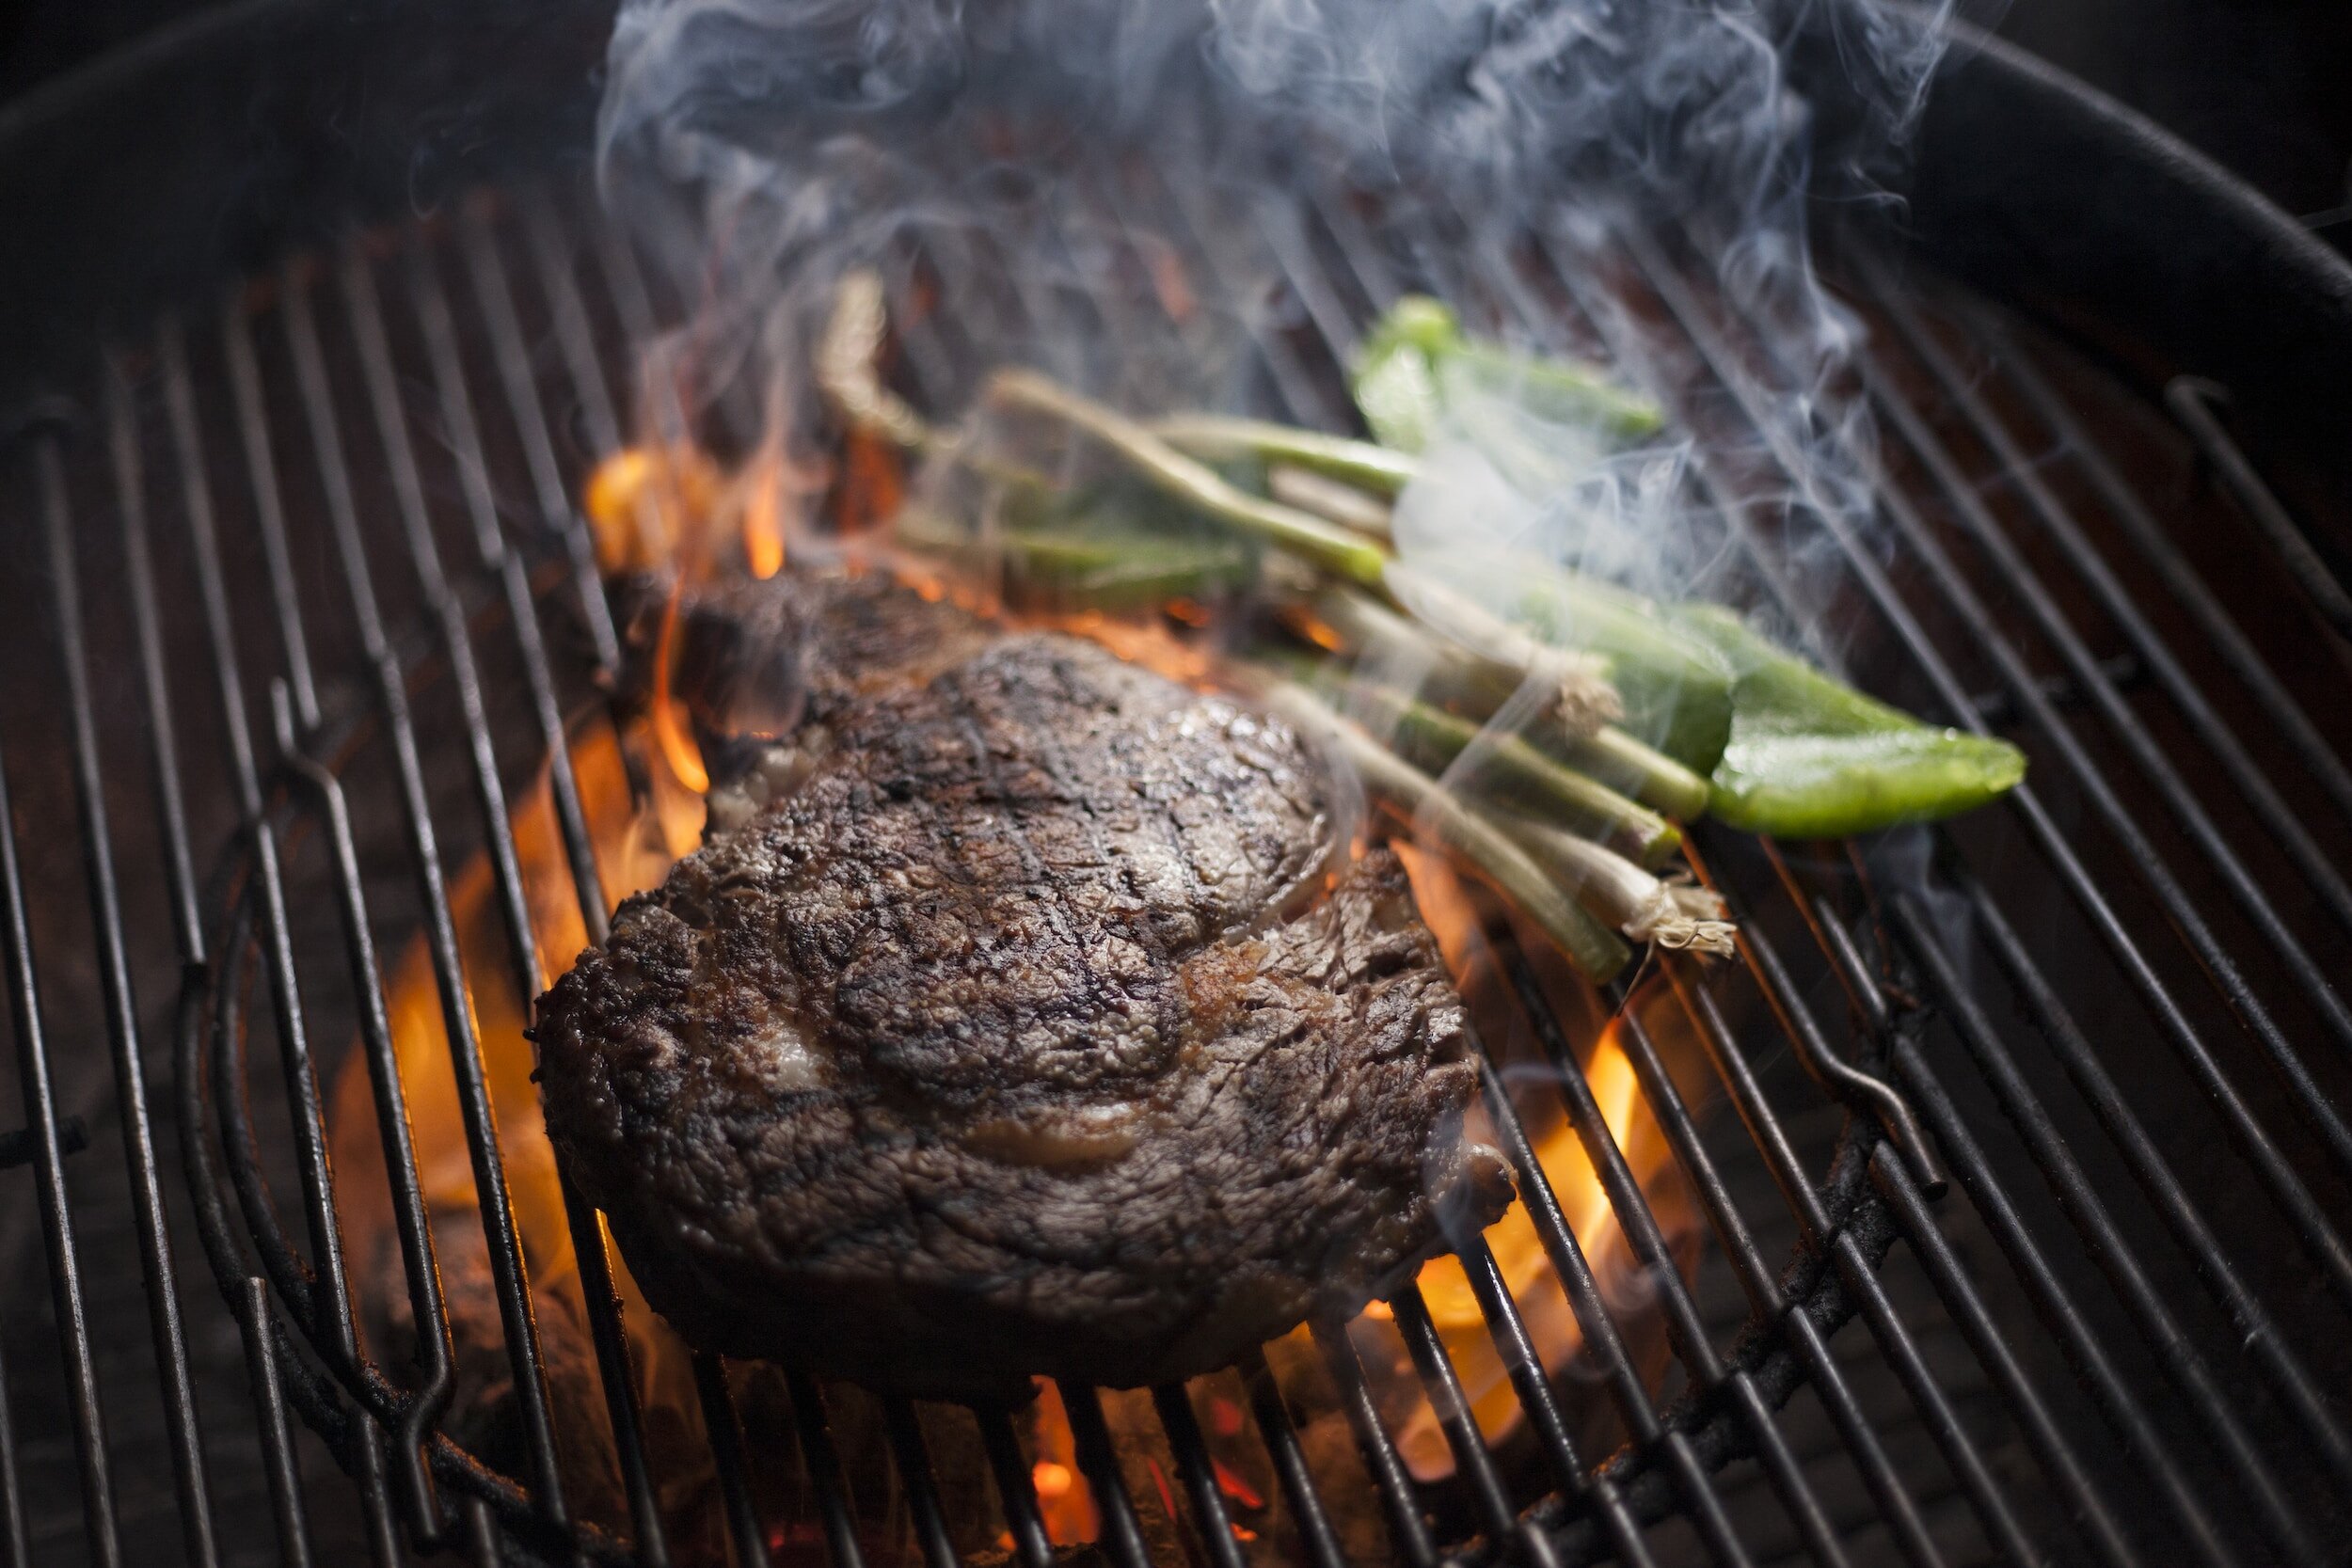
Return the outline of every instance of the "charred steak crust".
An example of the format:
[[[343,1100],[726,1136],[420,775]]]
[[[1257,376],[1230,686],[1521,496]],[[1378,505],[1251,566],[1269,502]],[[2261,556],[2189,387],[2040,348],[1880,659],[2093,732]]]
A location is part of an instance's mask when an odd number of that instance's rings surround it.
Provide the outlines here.
[[[781,795],[678,864],[660,889],[624,903],[612,932],[541,1000],[537,1034],[548,1127],[566,1172],[600,1208],[650,1302],[693,1344],[930,1395],[1005,1393],[1037,1372],[1121,1387],[1209,1370],[1314,1313],[1348,1313],[1437,1246],[1442,1205],[1492,1214],[1510,1196],[1499,1160],[1460,1136],[1474,1082],[1460,1005],[1394,856],[1378,848],[1331,870],[1325,776],[1291,731],[1228,701],[1190,690],[1070,637],[1001,633],[871,581],[794,585],[818,752],[799,758]],[[832,632],[888,626],[889,646]]]

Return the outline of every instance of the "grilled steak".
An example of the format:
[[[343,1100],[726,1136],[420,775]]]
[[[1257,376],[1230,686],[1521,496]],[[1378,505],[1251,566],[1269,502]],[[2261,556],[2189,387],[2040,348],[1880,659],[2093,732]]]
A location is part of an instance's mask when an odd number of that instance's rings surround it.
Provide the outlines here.
[[[1349,1313],[1436,1247],[1445,1205],[1483,1222],[1510,1199],[1500,1156],[1462,1139],[1461,1116],[1475,1088],[1460,1006],[1393,854],[1335,846],[1333,782],[1284,726],[1061,635],[1011,633],[875,578],[804,578],[739,591],[689,612],[697,634],[738,641],[709,666],[741,674],[747,647],[790,676],[792,734],[741,784],[714,793],[707,839],[541,1000],[537,1033],[548,1128],[566,1171],[601,1209],[650,1302],[695,1345],[933,1396],[1008,1394],[1034,1372],[1122,1386],[1200,1373],[1318,1313]]]

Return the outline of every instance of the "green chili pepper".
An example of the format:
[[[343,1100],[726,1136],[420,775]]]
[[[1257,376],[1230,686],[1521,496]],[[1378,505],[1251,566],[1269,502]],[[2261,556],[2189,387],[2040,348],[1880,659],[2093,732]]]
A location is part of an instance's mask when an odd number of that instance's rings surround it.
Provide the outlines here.
[[[1658,404],[1617,384],[1598,367],[1568,359],[1516,354],[1502,345],[1470,337],[1449,307],[1426,296],[1407,295],[1398,299],[1368,333],[1352,377],[1355,399],[1369,427],[1383,444],[1406,452],[1421,452],[1451,402],[1468,392],[1505,396],[1541,418],[1591,428],[1615,438],[1638,439],[1660,430],[1664,419]]]
[[[2026,762],[2019,749],[1999,738],[1930,725],[1838,683],[1772,644],[1720,606],[1677,606],[1678,622],[1717,650],[1736,681],[1731,737],[1713,773],[1712,815],[1739,829],[1781,837],[1835,837],[1956,815],[1998,797],[2021,782]]]
[[[1746,626],[1731,610],[1707,604],[1661,605],[1568,571],[1523,558],[1474,557],[1416,563],[1415,569],[1483,602],[1523,629],[1555,646],[1597,655],[1627,708],[1620,727],[1709,777],[1709,814],[1741,830],[1787,837],[1838,836],[1955,815],[2005,793],[2023,777],[2024,756],[2005,741],[1931,726],[1827,677]]]
[[[1625,712],[1615,727],[1702,775],[1713,769],[1728,739],[1732,721],[1732,681],[1722,659],[1708,642],[1692,638],[1666,606],[1532,558],[1486,553],[1414,561],[1409,568],[1391,572],[1391,591],[1413,611],[1413,579],[1424,577],[1494,612],[1550,645],[1596,655]]]

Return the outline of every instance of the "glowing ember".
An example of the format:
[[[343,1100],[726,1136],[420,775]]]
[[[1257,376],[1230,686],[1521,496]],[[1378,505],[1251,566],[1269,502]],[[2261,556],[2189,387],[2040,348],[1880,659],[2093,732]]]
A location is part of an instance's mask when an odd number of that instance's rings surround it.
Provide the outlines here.
[[[608,898],[652,887],[700,839],[708,773],[683,709],[669,694],[679,584],[707,571],[745,568],[763,578],[780,570],[816,480],[775,456],[755,457],[731,481],[695,451],[644,447],[618,453],[596,469],[583,503],[607,571],[673,575],[654,658],[652,701],[638,733],[589,728],[573,746],[573,764]],[[564,1472],[583,1517],[626,1528],[557,1175],[540,1119],[522,999],[511,993],[512,957],[487,859],[477,859],[453,884],[453,911],[549,1372]],[[486,1260],[432,963],[421,938],[388,975],[389,1023],[460,1352],[457,1418],[495,1394],[503,1361],[496,1315],[483,1286]],[[332,1150],[343,1185],[357,1268],[377,1270],[364,1296],[388,1318],[370,1323],[372,1338],[397,1337],[404,1299],[367,1075],[358,1064],[338,1084]],[[1589,1159],[1561,1115],[1547,1064],[1519,1110],[1537,1158],[1606,1295],[1643,1282]],[[1270,1461],[1252,1433],[1239,1377],[1225,1373],[1200,1385],[1199,1409],[1236,1540],[1270,1559],[1282,1553]],[[657,1472],[676,1467],[666,1456],[706,1451],[690,1359],[614,1258]],[[1446,863],[1401,845],[1419,904],[1487,1041],[1502,1046],[1513,1005],[1484,951],[1478,905]],[[1417,1281],[1485,1434],[1507,1440],[1522,1415],[1466,1276],[1450,1258],[1422,1267]],[[1613,1029],[1597,1029],[1583,1072],[1608,1128],[1674,1237],[1692,1234],[1687,1204],[1672,1183],[1667,1149]],[[540,961],[561,969],[587,942],[545,779],[514,808],[517,859]],[[1028,1419],[1032,1482],[1049,1538],[1066,1547],[1095,1542],[1103,1525],[1057,1389],[1041,1379]],[[1547,1370],[1568,1367],[1582,1335],[1525,1207],[1516,1205],[1486,1236]],[[1383,1306],[1374,1306],[1351,1331],[1407,1465],[1424,1481],[1449,1476],[1454,1463]],[[1212,607],[1183,599],[1165,616],[1127,621],[1087,610],[1045,621],[1191,686],[1211,684],[1214,656],[1188,632],[1212,624]],[[1103,1396],[1114,1450],[1156,1555],[1174,1555],[1181,1511],[1149,1395]],[[1344,1419],[1315,1387],[1319,1356],[1303,1329],[1267,1348],[1311,1450],[1347,1444]],[[657,1474],[682,1560],[723,1554],[711,1475]],[[872,559],[919,593],[991,615],[1002,609],[975,588],[897,556]],[[863,516],[897,500],[898,471],[872,453]],[[1336,1517],[1343,1532],[1378,1531],[1369,1493]],[[647,794],[633,800],[623,748],[639,755]]]
[[[1641,1266],[1625,1245],[1614,1210],[1580,1139],[1564,1119],[1545,1074],[1534,1075],[1536,1093],[1514,1098],[1535,1154],[1572,1232],[1606,1295],[1620,1293],[1641,1275]],[[1416,1281],[1453,1361],[1482,1433],[1493,1443],[1510,1435],[1523,1415],[1469,1280],[1456,1259],[1442,1256],[1422,1267]],[[1685,1206],[1672,1181],[1671,1151],[1649,1114],[1613,1023],[1600,1034],[1583,1066],[1585,1079],[1609,1132],[1670,1232],[1688,1233]],[[1581,1347],[1583,1335],[1524,1202],[1514,1206],[1483,1235],[1520,1312],[1539,1359],[1549,1372],[1565,1368]],[[1400,844],[1422,913],[1436,936],[1475,1017],[1504,1010],[1487,1006],[1501,982],[1485,954],[1477,911],[1461,880],[1444,861]],[[1415,1475],[1429,1481],[1451,1474],[1455,1464],[1433,1412],[1420,1394],[1400,1341],[1386,1327],[1388,1308],[1376,1303],[1359,1322],[1357,1342],[1371,1370],[1384,1369],[1408,1412],[1397,1431],[1399,1449]],[[1489,1026],[1482,1030],[1492,1042],[1505,1037]]]

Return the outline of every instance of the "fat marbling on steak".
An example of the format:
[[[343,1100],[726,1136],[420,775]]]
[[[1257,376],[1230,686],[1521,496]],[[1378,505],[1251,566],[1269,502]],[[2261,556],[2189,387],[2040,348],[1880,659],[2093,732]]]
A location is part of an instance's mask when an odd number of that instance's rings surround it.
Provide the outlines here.
[[[541,1000],[536,1036],[548,1127],[565,1170],[608,1219],[650,1303],[695,1346],[930,1395],[1008,1393],[1035,1372],[1121,1386],[1200,1373],[1318,1313],[1350,1313],[1437,1246],[1445,1205],[1484,1221],[1510,1200],[1502,1160],[1461,1135],[1475,1082],[1460,1005],[1392,853],[1335,848],[1332,778],[1282,723],[1120,660],[1089,641],[998,628],[872,575],[787,578],[691,607],[688,626],[735,647],[710,663],[740,672],[746,646],[790,676],[792,735],[742,786],[714,794],[707,841],[655,890],[623,904],[611,933]]]

